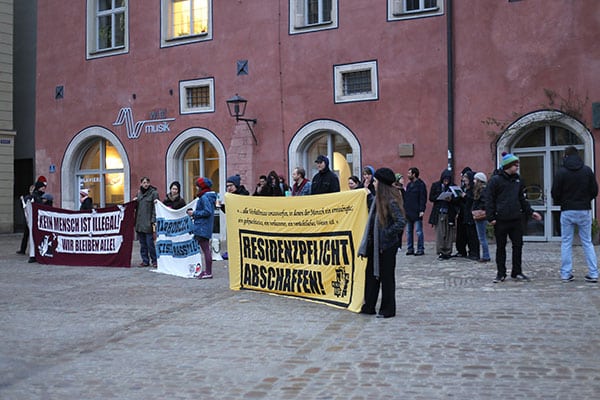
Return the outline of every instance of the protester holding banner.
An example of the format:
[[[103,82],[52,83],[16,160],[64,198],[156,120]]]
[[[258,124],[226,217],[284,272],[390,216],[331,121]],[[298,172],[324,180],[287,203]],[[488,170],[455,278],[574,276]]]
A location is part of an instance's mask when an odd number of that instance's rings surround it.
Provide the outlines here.
[[[173,181],[169,188],[169,192],[163,202],[163,204],[172,209],[180,209],[185,207],[186,203],[184,199],[180,196],[181,190],[181,184],[177,181]]]
[[[226,189],[227,193],[242,195],[246,196],[250,194],[243,184],[241,184],[241,178],[239,174],[227,178],[226,185]],[[226,213],[226,208],[224,202],[220,202],[220,203],[217,207],[224,213]]]
[[[197,195],[198,199],[195,210],[188,210],[188,214],[193,220],[193,228],[194,238],[199,244],[204,256],[205,264],[204,270],[198,277],[198,279],[212,279],[212,252],[210,246],[210,240],[212,235],[214,220],[214,214],[217,197],[216,193],[211,188],[213,183],[209,178],[203,177],[199,177],[196,181],[196,185],[198,189]]]
[[[80,189],[80,203],[81,203],[80,207],[80,211],[87,210],[92,210],[93,208],[93,201],[91,197],[89,197],[89,189]]]
[[[153,267],[157,267],[157,258],[154,240],[154,226],[156,221],[156,217],[154,203],[159,197],[157,189],[150,185],[150,179],[144,176],[141,180],[141,185],[136,197],[134,199],[137,203],[135,230],[137,234],[140,245],[140,254],[143,261],[138,265],[141,267],[149,267],[151,261]]]
[[[362,257],[367,257],[367,262],[365,284],[365,301],[360,313],[369,314],[376,314],[375,310],[380,288],[382,293],[380,308],[377,317],[382,318],[394,317],[396,313],[395,290],[395,279],[396,253],[399,246],[399,233],[403,230],[405,223],[405,216],[401,192],[392,186],[396,180],[395,176],[392,170],[388,168],[381,168],[374,172],[374,186],[376,195],[370,209],[367,225],[358,253]]]
[[[20,247],[16,254],[26,255],[27,245],[29,241],[29,224],[27,220],[28,216],[25,211],[25,226],[23,235]],[[21,196],[20,198],[24,211],[28,201],[33,201],[33,193],[35,189],[35,185],[30,185],[28,193],[24,196]]]

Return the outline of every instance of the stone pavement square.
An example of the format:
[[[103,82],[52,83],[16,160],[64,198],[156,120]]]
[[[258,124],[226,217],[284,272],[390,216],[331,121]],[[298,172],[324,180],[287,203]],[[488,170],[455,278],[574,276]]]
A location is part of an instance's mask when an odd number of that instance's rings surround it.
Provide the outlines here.
[[[430,242],[423,257],[405,256],[403,250],[398,252],[396,273],[398,316],[384,320],[296,299],[255,292],[229,290],[227,262],[215,262],[215,279],[202,281],[157,274],[143,268],[66,267],[28,264],[27,257],[15,254],[21,235],[0,235],[0,399],[458,399],[594,399],[600,392],[600,336],[600,293],[597,285],[582,280],[587,271],[580,248],[574,248],[575,282],[561,283],[559,275],[560,245],[556,243],[525,243],[523,270],[533,281],[492,284],[496,266],[456,258],[438,262]],[[134,246],[133,265],[140,259]]]

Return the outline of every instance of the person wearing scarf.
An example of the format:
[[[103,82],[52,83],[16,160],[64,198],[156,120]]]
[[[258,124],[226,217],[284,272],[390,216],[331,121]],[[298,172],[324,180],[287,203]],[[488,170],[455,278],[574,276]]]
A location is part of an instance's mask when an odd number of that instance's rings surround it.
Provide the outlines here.
[[[399,246],[399,233],[403,230],[405,223],[405,217],[401,192],[392,186],[396,180],[395,176],[392,170],[388,168],[379,168],[374,175],[375,197],[371,205],[367,225],[358,252],[359,257],[367,257],[367,262],[365,284],[365,301],[360,313],[367,314],[376,314],[375,310],[380,288],[382,293],[381,303],[377,317],[382,318],[394,317],[396,313],[395,290],[395,277],[396,253]]]
[[[211,188],[213,183],[209,178],[203,177],[199,177],[196,181],[196,186],[198,190],[197,195],[198,199],[195,210],[187,210],[189,216],[193,219],[193,230],[194,238],[198,243],[204,256],[205,265],[204,269],[198,277],[198,279],[212,279],[212,254],[210,244],[210,240],[212,236],[214,221],[214,216],[217,197],[216,193]]]

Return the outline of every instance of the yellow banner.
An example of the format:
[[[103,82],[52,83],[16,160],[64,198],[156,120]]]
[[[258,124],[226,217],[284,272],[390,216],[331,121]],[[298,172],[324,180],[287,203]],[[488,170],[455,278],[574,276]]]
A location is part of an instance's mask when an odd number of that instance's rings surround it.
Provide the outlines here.
[[[257,197],[225,194],[230,287],[234,290],[254,290],[302,298],[348,309],[355,312],[360,311],[364,297],[364,284],[366,260],[356,257],[367,219],[366,193],[363,189],[323,195],[290,197]]]

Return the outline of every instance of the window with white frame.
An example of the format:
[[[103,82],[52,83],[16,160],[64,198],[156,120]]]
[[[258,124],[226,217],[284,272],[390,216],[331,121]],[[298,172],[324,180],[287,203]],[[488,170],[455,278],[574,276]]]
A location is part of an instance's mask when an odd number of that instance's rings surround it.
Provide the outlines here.
[[[180,113],[183,114],[199,113],[214,112],[214,78],[205,78],[207,79],[202,79],[186,81],[181,81],[179,85],[180,101]]]
[[[161,0],[161,46],[164,47],[207,40],[212,39],[212,0]]]
[[[87,58],[93,58],[124,53],[128,52],[128,0],[87,0]]]
[[[338,24],[338,0],[290,0],[289,5],[290,28],[288,33],[293,34],[309,32],[319,30],[337,28]]]
[[[395,20],[415,18],[425,17],[443,14],[443,6],[444,0],[388,0],[388,20]]]
[[[376,61],[368,61],[359,63],[334,66],[335,103],[339,103],[359,101],[374,100],[378,99],[377,65]]]

